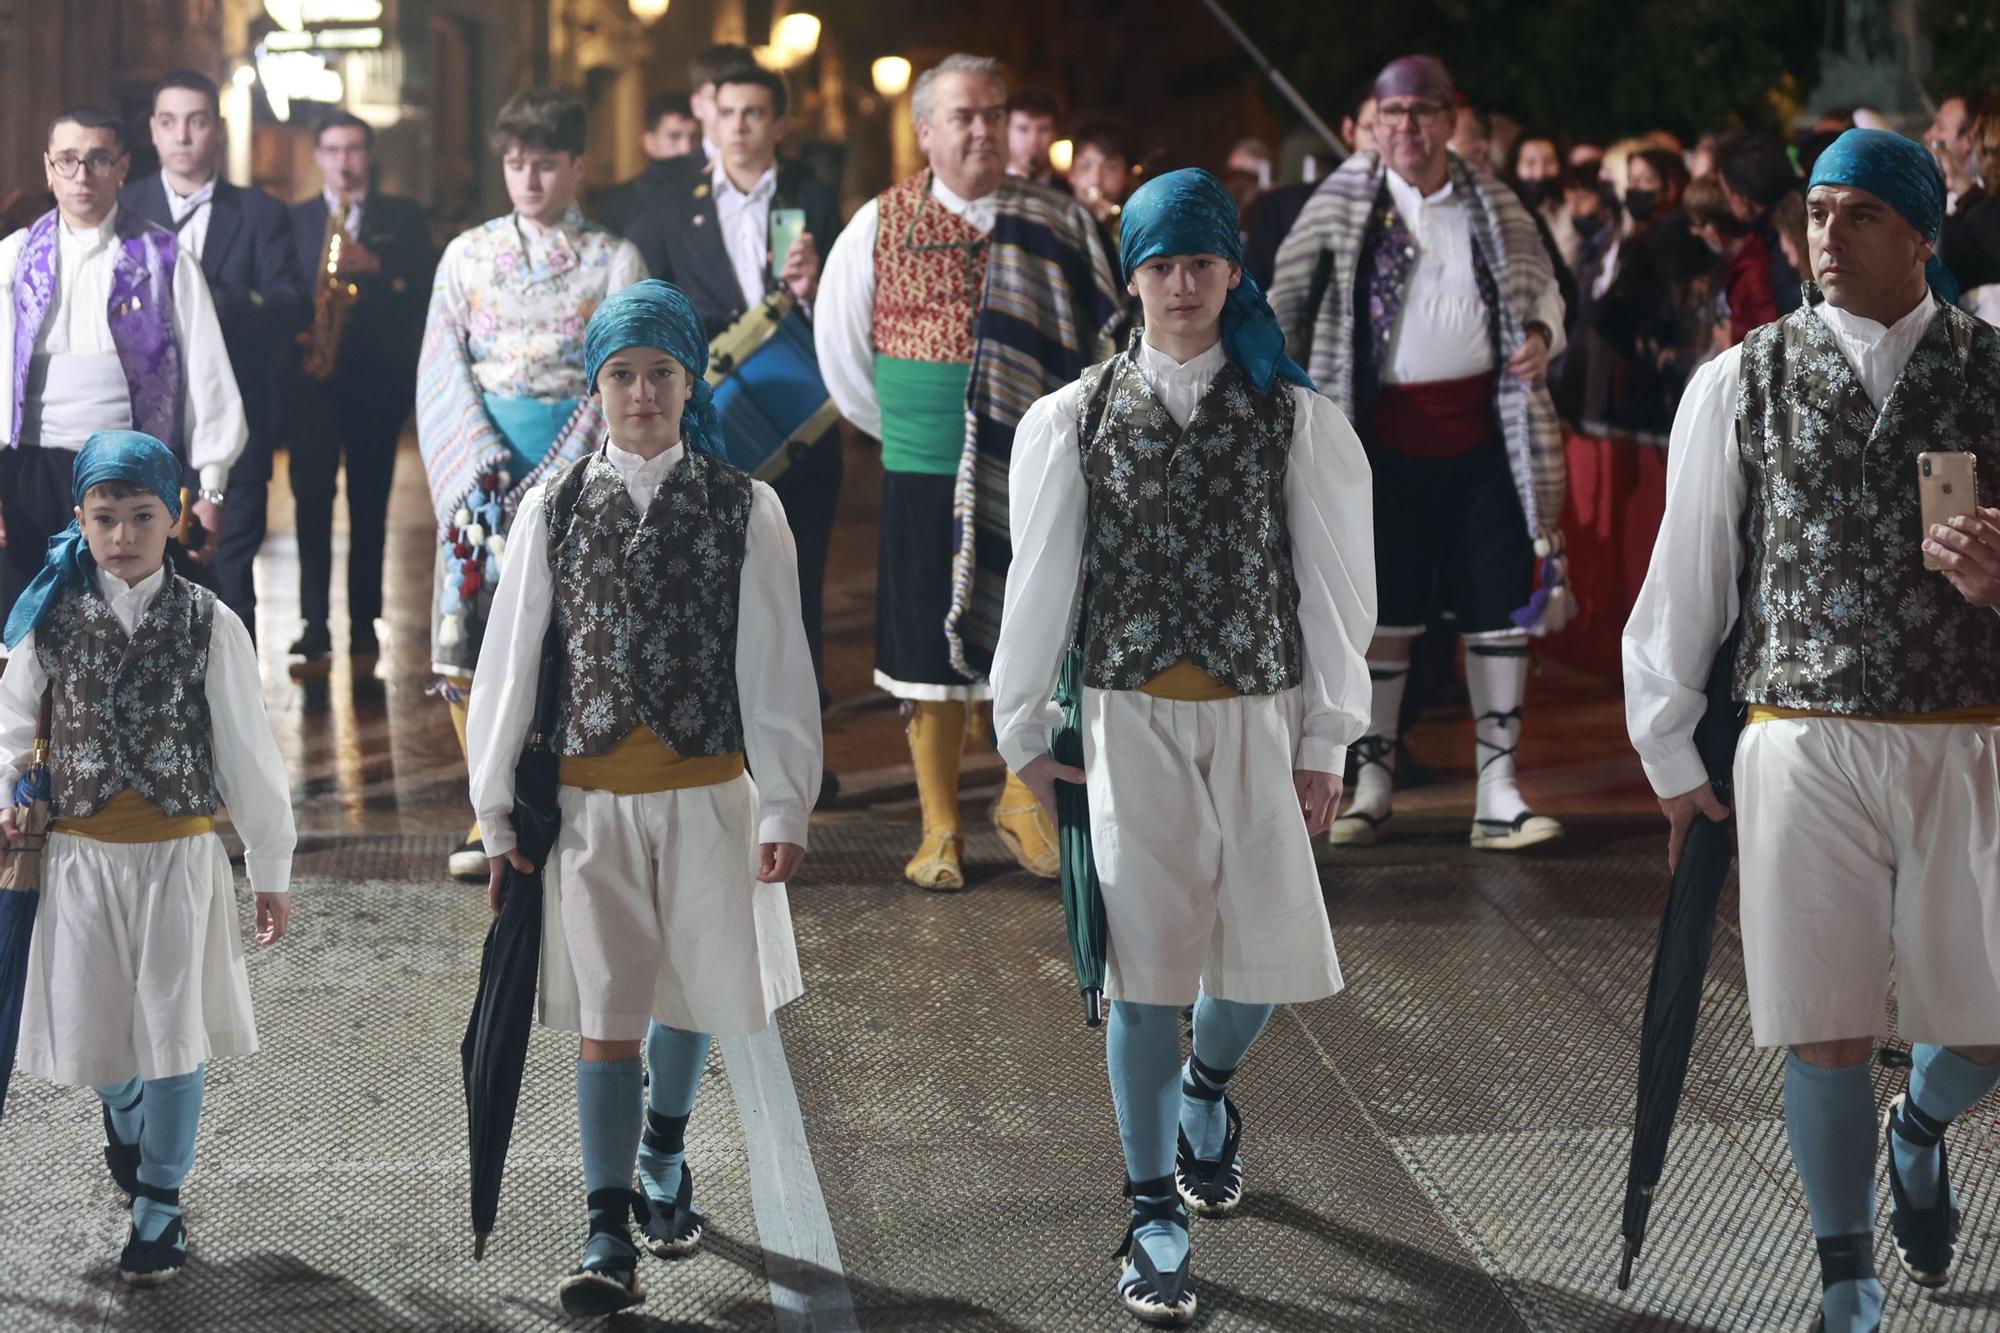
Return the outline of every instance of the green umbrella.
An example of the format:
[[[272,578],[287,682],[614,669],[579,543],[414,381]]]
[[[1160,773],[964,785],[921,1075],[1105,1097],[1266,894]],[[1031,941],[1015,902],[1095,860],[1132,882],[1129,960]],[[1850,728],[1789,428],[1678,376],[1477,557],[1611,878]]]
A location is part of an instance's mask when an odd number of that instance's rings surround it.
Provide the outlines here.
[[[1060,879],[1073,964],[1088,1026],[1096,1027],[1103,1021],[1103,992],[1108,934],[1104,906],[1092,849],[1087,789],[1082,785],[1059,781],[1056,785],[1056,818],[1061,864]],[[1081,645],[1073,645],[1066,655],[1054,698],[1064,720],[1052,739],[1053,758],[1060,764],[1081,768],[1084,763],[1081,711],[1083,658]]]

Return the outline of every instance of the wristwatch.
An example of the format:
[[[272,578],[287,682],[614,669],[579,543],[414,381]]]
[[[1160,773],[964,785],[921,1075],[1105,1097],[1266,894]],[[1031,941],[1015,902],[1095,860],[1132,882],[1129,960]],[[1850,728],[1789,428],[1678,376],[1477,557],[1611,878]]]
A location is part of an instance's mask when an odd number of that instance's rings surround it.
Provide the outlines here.
[[[226,495],[225,490],[214,488],[202,488],[198,494],[198,499],[219,507],[225,503]]]

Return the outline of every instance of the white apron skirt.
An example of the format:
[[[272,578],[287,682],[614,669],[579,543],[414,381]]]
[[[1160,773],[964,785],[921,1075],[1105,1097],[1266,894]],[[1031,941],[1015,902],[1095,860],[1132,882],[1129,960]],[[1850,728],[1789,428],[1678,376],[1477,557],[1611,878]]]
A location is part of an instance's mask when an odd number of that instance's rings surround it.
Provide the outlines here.
[[[1093,849],[1109,925],[1106,997],[1144,1003],[1186,1006],[1203,990],[1217,998],[1246,1003],[1299,1003],[1333,996],[1343,984],[1309,837],[1295,788],[1294,763],[1302,710],[1298,690],[1212,702],[1171,702],[1136,691],[1083,691],[1084,742]]]
[[[2000,1044],[2000,728],[1968,724],[1900,724],[1825,718],[1765,720],[1746,727],[1735,761],[1744,952],[1754,1041],[1764,1047],[1887,1034],[1886,1004],[1892,965],[1896,980],[1898,1032],[1909,1041],[1950,1045]]]
[[[149,1080],[187,1075],[208,1059],[253,1053],[257,1047],[231,868],[224,845],[214,833],[156,842],[124,844],[53,832],[43,855],[41,896],[29,957],[17,1067],[67,1085],[103,1085],[137,1076]]]
[[[756,883],[757,792],[748,775],[710,786],[631,796],[560,786],[561,824],[545,880],[544,934],[539,1001],[541,1023],[603,1041],[641,1040],[654,1019],[670,1027],[725,1036],[749,1035],[766,1027],[776,1009],[803,993],[785,886]]]

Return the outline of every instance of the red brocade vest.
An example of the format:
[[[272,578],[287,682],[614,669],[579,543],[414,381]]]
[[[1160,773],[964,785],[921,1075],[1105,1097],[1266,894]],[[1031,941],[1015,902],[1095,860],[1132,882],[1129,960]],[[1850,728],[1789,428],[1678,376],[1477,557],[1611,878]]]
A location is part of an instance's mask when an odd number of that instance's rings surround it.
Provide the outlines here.
[[[931,172],[927,169],[885,191],[878,200],[878,227],[875,244],[876,290],[872,321],[872,345],[878,354],[914,361],[969,364],[973,358],[974,330],[984,287],[990,238],[940,204],[930,193]]]

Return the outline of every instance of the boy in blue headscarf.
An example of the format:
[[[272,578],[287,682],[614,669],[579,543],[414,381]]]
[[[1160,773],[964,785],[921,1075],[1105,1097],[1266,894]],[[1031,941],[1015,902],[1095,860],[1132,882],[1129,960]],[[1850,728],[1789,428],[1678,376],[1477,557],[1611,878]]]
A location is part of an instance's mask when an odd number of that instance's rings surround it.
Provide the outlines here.
[[[246,629],[214,595],[177,575],[164,556],[179,511],[181,464],[160,440],[140,432],[98,432],[79,450],[73,473],[74,522],[50,543],[45,563],[6,620],[4,636],[10,655],[0,681],[0,791],[13,795],[0,814],[6,845],[20,845],[15,804],[46,798],[53,819],[41,867],[41,894],[29,956],[18,1052],[18,1067],[65,1084],[92,1086],[103,1103],[106,1160],[116,1184],[132,1199],[131,1231],[117,1266],[127,1284],[152,1287],[175,1276],[187,1259],[179,1191],[192,1163],[207,1060],[257,1050],[227,851],[212,829],[215,810],[225,802],[246,850],[260,942],[273,943],[287,931],[294,828],[287,777],[263,708],[258,662]],[[21,774],[13,758],[33,748],[46,707],[47,773]]]
[[[1926,525],[1919,490],[1937,455],[1970,454],[1982,489],[2000,475],[2000,332],[1957,309],[1933,251],[1946,200],[1940,172],[1921,144],[1882,131],[1848,130],[1816,160],[1806,201],[1811,269],[1805,305],[1705,366],[1690,381],[1672,433],[1666,512],[1648,576],[1624,634],[1628,728],[1670,824],[1670,861],[1696,818],[1736,819],[1746,976],[1755,1044],[1788,1048],[1783,1090],[1787,1138],[1803,1187],[1822,1270],[1821,1326],[1833,1333],[1879,1328],[1885,1294],[1874,1264],[1875,1140],[1886,1136],[1893,1242],[1901,1268],[1920,1287],[1944,1286],[1954,1267],[1960,1215],[1942,1140],[1945,1128],[2000,1081],[2000,950],[1991,927],[2000,898],[2000,615],[2000,510],[1981,508],[1946,525]],[[1732,697],[1749,719],[1735,755],[1733,811],[1712,786],[1693,740],[1715,651],[1734,635]],[[1913,1044],[1910,1083],[1878,1126],[1870,1064],[1874,1036],[1884,1035],[1891,966],[1897,983],[1896,1030]]]
[[[558,1285],[562,1309],[574,1316],[610,1314],[644,1300],[627,1216],[640,1221],[647,1250],[664,1259],[690,1254],[703,1232],[683,1143],[712,1034],[753,1034],[802,989],[784,885],[801,862],[822,768],[818,692],[801,616],[793,541],[774,491],[721,461],[702,321],[679,288],[648,279],[606,299],[585,330],[586,381],[609,427],[603,447],[557,472],[522,499],[471,693],[468,723],[472,799],[491,857],[490,897],[497,912],[506,863],[528,870],[512,829],[515,766],[533,725],[541,646],[552,624],[562,643],[564,669],[554,741],[560,760],[561,829],[547,863],[539,1013],[544,1024],[581,1034],[577,1095],[590,1226],[582,1262]],[[641,1048],[651,1076],[642,1096]]]
[[[1144,329],[1127,350],[1031,408],[1017,433],[1008,480],[1013,551],[994,677],[996,738],[1003,758],[1048,807],[1057,781],[1087,784],[1094,851],[1108,924],[1109,1066],[1133,1204],[1118,1292],[1129,1311],[1147,1323],[1181,1323],[1194,1316],[1186,1214],[1228,1215],[1242,1199],[1242,1117],[1224,1089],[1275,1005],[1330,997],[1342,984],[1309,839],[1332,821],[1347,747],[1367,729],[1370,684],[1362,653],[1375,624],[1369,468],[1353,429],[1287,356],[1271,310],[1242,266],[1235,205],[1213,175],[1182,169],[1147,182],[1123,211],[1123,276],[1144,307]],[[1062,767],[1050,755],[1056,675],[1073,639],[1083,647],[1084,769]],[[1193,1052],[1180,1063],[1179,1009],[1194,1005]]]

